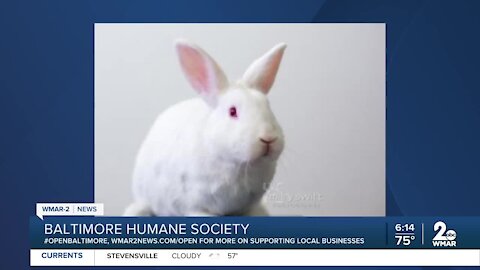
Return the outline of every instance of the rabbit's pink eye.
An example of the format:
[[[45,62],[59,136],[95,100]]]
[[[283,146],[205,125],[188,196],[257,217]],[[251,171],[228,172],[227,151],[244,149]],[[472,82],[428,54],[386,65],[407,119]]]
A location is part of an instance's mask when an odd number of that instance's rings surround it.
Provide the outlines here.
[[[234,107],[230,107],[229,112],[231,117],[235,118],[239,117],[237,115],[237,112],[236,107],[232,106]]]

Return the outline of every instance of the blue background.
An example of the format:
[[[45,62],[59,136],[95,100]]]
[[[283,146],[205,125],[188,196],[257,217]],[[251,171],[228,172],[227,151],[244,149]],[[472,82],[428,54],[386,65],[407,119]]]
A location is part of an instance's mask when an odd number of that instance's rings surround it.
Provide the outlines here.
[[[39,1],[14,0],[0,2],[0,150],[1,210],[2,254],[0,269],[25,269],[29,263],[28,216],[33,215],[35,202],[84,202],[93,200],[93,22],[387,22],[387,215],[418,215],[480,215],[480,100],[480,88],[478,84],[480,52],[480,1],[358,1],[354,0],[334,1],[213,1],[103,0],[99,1],[77,0]]]

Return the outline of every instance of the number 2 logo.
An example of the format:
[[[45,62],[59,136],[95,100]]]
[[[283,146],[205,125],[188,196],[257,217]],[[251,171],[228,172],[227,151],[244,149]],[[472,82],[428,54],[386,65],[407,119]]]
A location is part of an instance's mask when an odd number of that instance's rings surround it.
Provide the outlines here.
[[[439,221],[434,224],[434,231],[436,231],[437,232],[433,239],[433,240],[438,241],[450,241],[455,240],[456,236],[456,232],[453,230],[448,230],[447,232],[447,226],[443,221]]]

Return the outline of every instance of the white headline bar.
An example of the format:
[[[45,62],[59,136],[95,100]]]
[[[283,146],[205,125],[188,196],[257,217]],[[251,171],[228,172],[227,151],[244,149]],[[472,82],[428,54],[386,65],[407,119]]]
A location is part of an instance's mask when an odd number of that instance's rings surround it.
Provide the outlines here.
[[[42,221],[44,216],[100,216],[104,215],[104,205],[101,203],[36,203],[36,214]]]

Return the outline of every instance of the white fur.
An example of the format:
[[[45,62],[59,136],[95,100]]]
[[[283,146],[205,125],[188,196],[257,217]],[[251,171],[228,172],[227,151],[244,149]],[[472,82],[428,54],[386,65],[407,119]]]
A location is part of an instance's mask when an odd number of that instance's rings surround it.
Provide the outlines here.
[[[248,74],[255,82],[245,78],[239,82],[230,84],[216,62],[205,52],[195,45],[181,40],[177,45],[177,50],[184,73],[194,89],[200,94],[200,98],[184,101],[172,106],[160,114],[142,145],[137,157],[133,177],[133,187],[134,203],[127,208],[125,215],[133,216],[140,215],[186,215],[236,215],[255,214],[265,215],[266,211],[258,204],[274,176],[277,160],[284,147],[283,133],[270,108],[266,95],[269,89],[257,89],[254,85],[271,85],[274,81],[261,83],[262,77],[273,81],[285,46],[276,46],[264,56],[255,62]],[[236,108],[238,117],[232,117],[229,112],[232,107]],[[260,139],[270,140],[275,139],[268,147]],[[253,76],[253,71],[266,73]],[[270,56],[278,59],[269,60]]]

